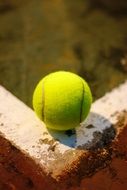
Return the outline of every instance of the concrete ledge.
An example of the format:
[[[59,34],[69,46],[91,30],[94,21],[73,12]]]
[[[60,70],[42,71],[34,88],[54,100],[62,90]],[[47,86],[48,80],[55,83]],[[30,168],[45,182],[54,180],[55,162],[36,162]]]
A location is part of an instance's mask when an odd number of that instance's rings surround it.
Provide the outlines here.
[[[41,190],[43,189],[54,190],[76,189],[78,185],[85,184],[87,182],[81,181],[86,179],[90,176],[94,176],[98,170],[108,167],[112,160],[111,156],[116,149],[115,142],[118,141],[118,137],[122,132],[126,126],[126,120],[124,119],[125,123],[120,124],[123,126],[118,125],[120,115],[126,115],[127,109],[127,81],[124,84],[107,94],[102,98],[93,103],[90,114],[86,121],[81,124],[81,126],[74,131],[60,132],[55,132],[51,130],[47,130],[44,124],[38,119],[33,111],[1,86],[0,89],[0,174],[1,184],[5,184],[9,188],[13,190],[17,189],[20,190],[30,189]],[[78,187],[78,189],[83,189],[83,187]],[[87,187],[88,190],[92,189]],[[127,188],[127,181],[126,186]]]

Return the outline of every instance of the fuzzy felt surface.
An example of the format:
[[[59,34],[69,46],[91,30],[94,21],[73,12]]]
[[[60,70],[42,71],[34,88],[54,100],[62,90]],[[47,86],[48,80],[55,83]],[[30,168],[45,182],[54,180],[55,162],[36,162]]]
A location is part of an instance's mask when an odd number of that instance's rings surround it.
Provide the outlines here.
[[[52,73],[43,78],[38,84],[35,89],[33,96],[33,107],[36,113],[39,117],[40,119],[44,121],[47,127],[52,129],[59,130],[65,130],[72,129],[78,126],[85,119],[89,112],[92,101],[92,97],[90,89],[87,83],[82,78],[75,74],[70,72],[62,71],[57,71],[59,72]]]

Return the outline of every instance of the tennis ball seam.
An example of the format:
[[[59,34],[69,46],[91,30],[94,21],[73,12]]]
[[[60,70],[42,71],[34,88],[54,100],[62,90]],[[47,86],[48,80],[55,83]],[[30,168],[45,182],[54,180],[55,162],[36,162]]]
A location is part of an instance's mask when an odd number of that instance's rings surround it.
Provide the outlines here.
[[[45,113],[44,115],[45,111],[44,113],[45,105],[45,99],[44,86],[44,79],[42,82],[42,106],[43,104],[42,109],[42,118],[45,123]]]
[[[86,81],[79,76],[78,77],[78,78],[73,77],[74,75],[71,78],[71,75],[66,78],[66,75],[62,72],[55,75],[55,73],[51,76],[50,74],[50,77],[46,76],[40,81],[35,90],[33,97],[33,106],[35,111],[41,120],[43,120],[47,127],[52,129],[61,130],[65,130],[72,129],[79,125],[87,116],[92,102],[92,97],[90,89]],[[60,89],[60,94],[59,92],[60,78],[64,84],[62,89]],[[64,97],[64,93],[66,93],[66,89],[70,93]],[[54,103],[56,104],[55,107],[58,103],[59,102],[58,108],[54,109]],[[58,85],[54,85],[53,81],[54,83],[59,82]],[[68,79],[72,81],[68,84]],[[57,101],[57,97],[59,97],[59,101]],[[55,95],[54,93],[56,93],[56,97]],[[71,86],[69,86],[70,83]],[[65,81],[64,79],[65,76]],[[67,89],[66,87],[67,84]]]
[[[84,95],[85,91],[84,86],[84,84],[82,80],[81,79],[82,87],[82,94],[81,103],[80,116],[80,124],[82,120],[82,118],[83,107]]]

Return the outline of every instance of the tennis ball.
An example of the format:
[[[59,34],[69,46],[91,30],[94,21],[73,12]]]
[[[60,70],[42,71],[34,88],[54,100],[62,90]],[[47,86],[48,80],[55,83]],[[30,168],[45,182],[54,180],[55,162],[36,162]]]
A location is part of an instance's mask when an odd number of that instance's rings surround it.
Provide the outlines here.
[[[57,130],[67,130],[72,129],[78,126],[85,119],[89,112],[92,101],[92,97],[90,89],[88,85],[84,79],[73,73],[64,71],[59,71],[50,74],[44,77],[37,85],[34,92],[33,97],[33,107],[36,113],[41,120],[43,120],[46,125],[46,127]]]

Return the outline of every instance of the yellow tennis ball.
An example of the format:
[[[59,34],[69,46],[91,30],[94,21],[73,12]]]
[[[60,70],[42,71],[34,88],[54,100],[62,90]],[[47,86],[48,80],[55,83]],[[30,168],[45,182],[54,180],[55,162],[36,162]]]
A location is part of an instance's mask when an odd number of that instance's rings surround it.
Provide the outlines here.
[[[85,119],[89,112],[92,101],[92,97],[90,89],[88,85],[84,79],[73,73],[64,71],[59,71],[50,74],[43,78],[37,85],[34,92],[33,97],[33,107],[36,113],[41,120],[43,120],[47,127],[52,129],[59,130],[67,130],[72,129],[78,126]]]

